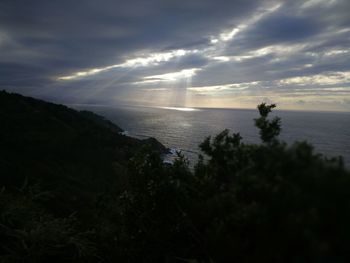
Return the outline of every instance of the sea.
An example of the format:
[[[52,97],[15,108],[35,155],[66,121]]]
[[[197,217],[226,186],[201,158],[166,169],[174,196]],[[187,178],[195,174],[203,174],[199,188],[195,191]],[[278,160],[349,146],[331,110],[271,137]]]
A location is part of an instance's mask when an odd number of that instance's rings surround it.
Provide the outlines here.
[[[225,129],[229,129],[233,133],[239,132],[246,143],[260,143],[259,130],[254,125],[254,118],[258,118],[258,111],[251,109],[224,109],[202,108],[160,107],[120,106],[88,105],[69,105],[78,110],[89,110],[105,117],[123,129],[127,135],[142,139],[150,137],[154,137],[164,145],[172,150],[172,154],[165,158],[171,162],[175,155],[176,151],[180,151],[190,160],[191,166],[195,164],[200,153],[199,145],[207,136],[214,136]],[[275,110],[270,117],[280,116],[282,123],[281,139],[290,144],[296,141],[308,141],[313,145],[316,151],[328,157],[342,156],[346,166],[350,168],[350,113],[344,112],[289,111]]]

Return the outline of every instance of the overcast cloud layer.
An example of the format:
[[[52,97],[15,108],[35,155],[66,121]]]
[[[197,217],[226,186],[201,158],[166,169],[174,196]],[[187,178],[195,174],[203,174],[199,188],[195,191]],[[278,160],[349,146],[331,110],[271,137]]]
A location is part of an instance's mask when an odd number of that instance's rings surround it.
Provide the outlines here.
[[[271,1],[241,0],[179,0],[175,1],[157,0],[130,0],[126,1],[98,0],[33,0],[29,2],[24,0],[1,0],[0,5],[0,88],[24,94],[66,103],[89,103],[115,105],[120,103],[165,106],[232,107],[253,107],[261,101],[274,102],[284,109],[334,110],[350,111],[350,0]]]

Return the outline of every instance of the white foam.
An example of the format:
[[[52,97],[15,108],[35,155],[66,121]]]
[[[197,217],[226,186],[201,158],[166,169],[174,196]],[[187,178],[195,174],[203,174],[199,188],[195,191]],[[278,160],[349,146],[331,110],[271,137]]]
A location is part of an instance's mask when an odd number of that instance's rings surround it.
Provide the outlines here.
[[[121,135],[125,135],[125,136],[129,135],[129,132],[127,131],[123,131],[118,133]]]

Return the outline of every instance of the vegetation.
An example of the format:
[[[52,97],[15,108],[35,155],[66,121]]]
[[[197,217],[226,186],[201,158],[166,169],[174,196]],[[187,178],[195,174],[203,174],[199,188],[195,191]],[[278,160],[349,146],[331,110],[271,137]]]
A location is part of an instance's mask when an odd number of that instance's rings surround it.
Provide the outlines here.
[[[1,138],[0,149],[0,262],[263,262],[348,262],[350,242],[350,174],[343,166],[341,159],[328,159],[314,152],[312,146],[306,142],[297,142],[289,146],[277,138],[282,125],[279,118],[270,119],[269,114],[275,105],[260,104],[258,108],[260,116],[254,121],[262,139],[262,144],[245,144],[238,133],[232,134],[225,130],[213,138],[208,138],[200,145],[203,155],[192,171],[185,157],[180,154],[173,165],[164,164],[160,156],[161,147],[156,142],[147,143],[118,134],[120,128],[92,113],[77,112],[68,108],[12,94],[1,92],[0,97]]]

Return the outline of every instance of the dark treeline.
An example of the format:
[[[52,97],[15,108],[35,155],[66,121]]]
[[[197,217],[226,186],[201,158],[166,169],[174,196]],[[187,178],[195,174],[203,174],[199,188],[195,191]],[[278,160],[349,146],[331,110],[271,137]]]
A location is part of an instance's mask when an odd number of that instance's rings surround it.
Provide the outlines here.
[[[341,158],[329,159],[313,152],[313,147],[306,142],[299,142],[289,145],[278,139],[281,128],[281,119],[268,117],[274,105],[258,105],[259,114],[254,121],[261,138],[261,144],[245,144],[239,134],[231,134],[226,130],[215,136],[204,140],[200,147],[203,153],[194,169],[190,169],[187,159],[180,153],[173,165],[163,163],[160,155],[167,150],[154,139],[142,141],[122,135],[120,128],[96,114],[84,111],[80,112],[58,105],[2,91],[0,98],[0,262],[350,262],[350,174],[344,167]]]

